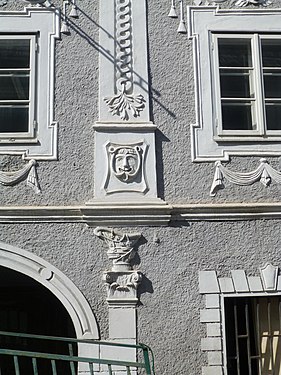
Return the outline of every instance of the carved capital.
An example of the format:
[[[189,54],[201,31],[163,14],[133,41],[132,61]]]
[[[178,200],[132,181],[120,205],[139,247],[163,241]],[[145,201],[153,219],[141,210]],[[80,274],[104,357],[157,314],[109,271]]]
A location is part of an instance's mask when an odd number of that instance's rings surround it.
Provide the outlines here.
[[[103,280],[106,284],[107,288],[107,300],[110,305],[114,304],[116,305],[123,304],[135,305],[138,301],[137,293],[137,289],[142,280],[142,275],[140,271],[133,271],[116,272],[112,271],[108,271],[104,272],[103,276]]]
[[[134,257],[136,253],[135,245],[141,237],[141,233],[132,233],[128,234],[108,228],[98,227],[94,230],[94,234],[101,239],[107,243],[108,249],[107,254],[109,259],[113,261],[112,271],[117,271],[132,270],[131,261]]]

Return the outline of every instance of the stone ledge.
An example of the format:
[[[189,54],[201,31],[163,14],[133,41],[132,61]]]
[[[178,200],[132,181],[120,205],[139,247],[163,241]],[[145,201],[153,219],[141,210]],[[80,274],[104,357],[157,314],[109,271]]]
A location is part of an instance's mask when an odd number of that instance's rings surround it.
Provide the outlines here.
[[[12,206],[0,207],[0,223],[33,223],[60,222],[64,223],[73,222],[79,222],[84,223],[90,226],[108,225],[117,226],[129,226],[133,225],[148,226],[166,226],[170,224],[177,224],[178,222],[201,221],[251,220],[254,219],[281,219],[281,204],[271,203],[245,204],[190,204],[183,204],[171,205],[159,199],[151,201],[127,202],[90,202],[84,205],[70,206]],[[228,284],[227,288],[232,288]]]

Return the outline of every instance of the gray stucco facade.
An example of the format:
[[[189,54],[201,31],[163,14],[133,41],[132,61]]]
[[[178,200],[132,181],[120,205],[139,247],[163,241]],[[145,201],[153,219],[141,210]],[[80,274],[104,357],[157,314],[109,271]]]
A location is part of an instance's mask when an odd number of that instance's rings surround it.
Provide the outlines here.
[[[96,227],[112,228],[126,234],[138,232],[143,235],[137,246],[138,254],[131,262],[133,270],[142,272],[142,282],[136,287],[138,302],[129,307],[123,300],[123,308],[130,308],[137,313],[136,340],[148,344],[154,352],[156,374],[223,374],[225,363],[210,365],[208,350],[201,350],[201,340],[207,337],[206,325],[200,319],[200,311],[206,307],[205,293],[199,289],[199,271],[216,271],[218,278],[229,278],[232,270],[244,270],[246,275],[257,276],[261,267],[268,263],[280,267],[281,184],[274,181],[266,187],[258,181],[248,186],[240,186],[224,180],[225,186],[213,197],[209,195],[215,172],[214,160],[196,161],[192,156],[192,138],[191,125],[196,123],[198,102],[196,82],[194,75],[195,51],[190,33],[177,33],[179,19],[167,17],[171,5],[170,0],[157,1],[129,0],[129,4],[139,2],[144,6],[132,10],[131,38],[138,47],[131,55],[138,65],[143,47],[148,61],[146,86],[135,84],[145,98],[145,108],[138,116],[123,120],[117,115],[104,115],[106,107],[99,95],[103,83],[100,79],[101,54],[115,67],[116,59],[100,41],[100,33],[105,33],[110,41],[113,35],[106,34],[106,26],[116,23],[114,19],[103,20],[114,15],[114,2],[106,1],[112,9],[105,15],[106,5],[93,0],[77,0],[79,19],[68,17],[69,34],[62,33],[55,41],[54,94],[54,119],[58,124],[58,133],[54,143],[58,150],[54,158],[37,158],[36,169],[41,190],[38,195],[23,181],[12,186],[0,185],[0,240],[5,244],[22,249],[41,258],[58,269],[77,286],[88,302],[96,318],[100,339],[110,340],[108,295],[101,275],[112,266],[106,254],[107,247],[94,233]],[[137,193],[129,191],[134,182],[119,180],[106,190],[103,176],[96,172],[106,155],[103,149],[107,135],[114,152],[120,146],[140,147],[147,158],[142,159],[145,177],[136,188]],[[276,171],[281,171],[280,155],[231,155],[225,166],[232,171],[247,173],[256,169],[263,156]],[[28,156],[12,151],[0,151],[0,170],[6,172],[20,170],[29,160]],[[269,12],[281,8],[281,1],[276,0],[264,7],[260,1],[242,8],[226,1],[220,5],[222,9]],[[19,1],[8,0],[0,9],[1,17],[34,7]],[[147,47],[134,40],[143,30],[147,33]],[[56,0],[53,7],[43,6],[46,12],[53,12],[56,6],[62,9],[63,1]],[[137,26],[144,29],[135,29],[135,13],[145,10]],[[190,2],[184,6],[184,13],[187,18],[186,6],[196,6]],[[129,186],[125,193],[118,187],[123,185]],[[280,144],[275,141],[273,146],[281,149]],[[107,182],[113,178],[109,170]],[[103,198],[100,192],[103,188],[106,192]],[[277,295],[281,292],[276,289],[272,293]],[[155,165],[148,164],[155,158]],[[122,138],[113,138],[122,133]],[[97,136],[100,131],[104,138]],[[218,336],[223,343],[224,337]]]

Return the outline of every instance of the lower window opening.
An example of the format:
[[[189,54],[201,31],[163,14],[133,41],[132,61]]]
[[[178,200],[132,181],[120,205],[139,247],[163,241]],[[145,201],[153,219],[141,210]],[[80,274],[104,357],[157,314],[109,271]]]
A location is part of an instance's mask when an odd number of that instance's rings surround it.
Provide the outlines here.
[[[249,297],[225,298],[225,317],[226,349],[227,375],[281,375],[281,296],[269,296],[267,297]]]

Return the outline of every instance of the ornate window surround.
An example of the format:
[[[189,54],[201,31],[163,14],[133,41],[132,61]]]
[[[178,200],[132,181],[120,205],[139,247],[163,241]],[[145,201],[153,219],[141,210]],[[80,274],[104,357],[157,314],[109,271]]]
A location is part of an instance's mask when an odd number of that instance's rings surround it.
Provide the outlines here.
[[[200,322],[206,324],[206,337],[201,339],[201,350],[207,353],[207,357],[208,365],[202,367],[202,375],[227,375],[225,364],[225,340],[224,301],[224,297],[245,297],[252,296],[252,297],[281,295],[281,275],[279,275],[279,268],[268,263],[259,269],[261,275],[257,276],[247,276],[244,270],[231,270],[231,277],[218,277],[216,271],[199,271],[199,293],[205,295],[205,308],[200,310]]]
[[[214,102],[213,98],[214,94],[213,88],[214,84],[214,79],[212,69],[211,53],[212,45],[211,40],[212,33],[225,33],[230,34],[234,31],[243,34],[256,32],[261,33],[281,34],[280,17],[281,13],[281,9],[246,9],[240,10],[227,9],[221,10],[217,7],[192,7],[188,7],[189,32],[189,38],[193,39],[194,47],[195,84],[196,96],[196,123],[191,125],[192,153],[192,161],[197,162],[223,160],[228,161],[231,155],[250,156],[261,156],[265,155],[276,156],[281,156],[280,141],[275,142],[258,139],[240,142],[240,140],[230,142],[215,140],[214,126],[215,122],[213,114]],[[260,25],[258,31],[256,25]]]
[[[2,35],[35,35],[37,40],[36,54],[35,93],[36,101],[30,105],[35,106],[34,134],[27,138],[19,140],[15,138],[10,140],[0,139],[0,154],[5,154],[22,155],[24,159],[28,160],[32,159],[41,160],[57,160],[57,124],[54,120],[54,115],[53,111],[54,103],[54,66],[55,40],[59,38],[60,32],[59,26],[60,22],[59,12],[56,8],[27,7],[21,12],[3,11],[0,12],[0,31]]]

